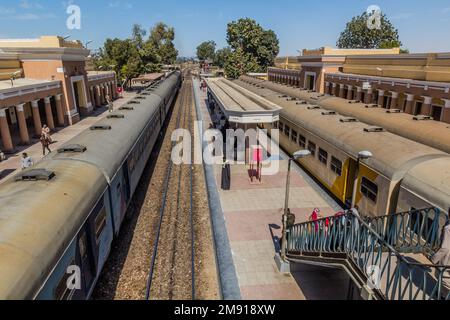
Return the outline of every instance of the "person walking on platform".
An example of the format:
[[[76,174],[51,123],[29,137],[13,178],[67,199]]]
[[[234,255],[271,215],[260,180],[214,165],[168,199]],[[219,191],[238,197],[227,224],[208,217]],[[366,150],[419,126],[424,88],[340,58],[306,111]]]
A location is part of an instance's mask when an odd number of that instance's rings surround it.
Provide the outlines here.
[[[22,155],[21,164],[21,169],[24,170],[34,165],[33,159],[29,156],[28,155],[27,153],[23,153]]]
[[[113,102],[108,94],[107,96],[106,94],[106,98],[105,96],[108,105],[108,109],[111,114],[114,110]]]
[[[51,145],[52,141],[50,134],[50,129],[45,123],[42,128],[41,134],[44,135]]]
[[[40,141],[42,145],[43,150],[43,154],[45,157],[46,153],[46,151],[47,149],[50,154],[51,152],[51,151],[49,147],[50,143],[47,137],[43,134],[42,134],[40,138]]]
[[[450,219],[443,229],[441,241],[441,247],[432,258],[431,260],[433,264],[443,266],[450,266]],[[443,296],[449,295],[450,291],[450,270],[448,269],[443,271],[442,282]],[[439,270],[437,270],[437,277],[439,277]],[[449,212],[450,214],[450,209]]]

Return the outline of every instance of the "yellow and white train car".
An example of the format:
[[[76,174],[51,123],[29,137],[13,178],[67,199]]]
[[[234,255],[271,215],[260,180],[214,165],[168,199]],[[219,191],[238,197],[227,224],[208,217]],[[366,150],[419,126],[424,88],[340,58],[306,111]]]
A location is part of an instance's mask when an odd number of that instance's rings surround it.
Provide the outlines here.
[[[338,199],[345,204],[351,203],[353,188],[357,187],[357,206],[362,214],[374,217],[394,213],[403,207],[406,212],[415,206],[411,204],[408,208],[401,202],[400,194],[406,198],[406,184],[402,189],[402,182],[411,180],[418,170],[419,166],[428,163],[450,163],[450,154],[391,133],[380,127],[375,127],[359,121],[355,118],[345,117],[333,111],[323,109],[316,105],[306,103],[300,103],[267,89],[261,88],[256,91],[269,100],[277,104],[283,108],[280,115],[280,121],[272,126],[268,125],[262,126],[270,131],[278,128],[280,132],[280,146],[291,154],[300,149],[307,149],[313,153],[311,157],[300,160],[301,165]],[[434,201],[425,202],[415,208],[438,206],[447,212],[450,195],[448,191],[441,201]],[[360,163],[360,168],[356,171],[358,153],[365,150],[371,151],[374,157]],[[358,184],[354,186],[355,176],[358,170]],[[423,191],[423,199],[430,199]],[[419,189],[426,186],[415,186]]]

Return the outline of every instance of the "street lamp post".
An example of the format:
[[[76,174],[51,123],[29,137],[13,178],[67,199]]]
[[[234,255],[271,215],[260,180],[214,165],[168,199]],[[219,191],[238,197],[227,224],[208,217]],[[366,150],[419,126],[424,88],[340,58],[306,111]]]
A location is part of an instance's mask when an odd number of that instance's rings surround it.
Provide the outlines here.
[[[369,151],[361,151],[360,153],[359,151],[358,157],[355,175],[354,185],[353,192],[351,207],[352,209],[355,208],[356,204],[356,200],[358,185],[360,168],[360,164],[361,160],[365,160],[369,159],[373,157],[372,153]]]
[[[310,156],[311,152],[308,150],[301,150],[293,154],[293,157],[290,157],[288,163],[288,167],[286,185],[285,205],[284,209],[284,213],[282,219],[283,226],[282,230],[281,251],[281,257],[283,261],[286,261],[287,236],[287,223],[289,211],[289,207],[290,185],[290,177],[291,167],[292,161],[304,158]]]

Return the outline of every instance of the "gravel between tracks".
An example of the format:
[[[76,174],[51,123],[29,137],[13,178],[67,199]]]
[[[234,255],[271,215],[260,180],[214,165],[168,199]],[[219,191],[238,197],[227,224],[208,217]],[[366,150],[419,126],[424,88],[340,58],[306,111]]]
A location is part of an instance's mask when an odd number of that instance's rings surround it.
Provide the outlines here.
[[[145,300],[146,287],[160,213],[165,176],[172,149],[171,134],[176,128],[177,115],[181,107],[186,108],[185,119],[182,113],[180,127],[188,128],[188,115],[195,122],[195,111],[192,93],[192,82],[187,76],[176,102],[160,149],[156,147],[144,172],[129,211],[129,218],[124,222],[119,237],[114,241],[113,248],[93,295],[93,299],[102,300]],[[165,212],[162,228],[150,298],[164,300],[171,299],[178,300],[191,299],[191,252],[190,229],[188,213],[189,207],[189,165],[173,166]],[[197,300],[219,299],[218,283],[207,196],[202,165],[195,165],[193,171],[193,214],[195,242],[195,283]],[[178,184],[181,189],[180,197],[177,196]],[[187,101],[182,106],[182,100]],[[178,178],[181,170],[181,180]],[[180,210],[176,210],[178,203]]]

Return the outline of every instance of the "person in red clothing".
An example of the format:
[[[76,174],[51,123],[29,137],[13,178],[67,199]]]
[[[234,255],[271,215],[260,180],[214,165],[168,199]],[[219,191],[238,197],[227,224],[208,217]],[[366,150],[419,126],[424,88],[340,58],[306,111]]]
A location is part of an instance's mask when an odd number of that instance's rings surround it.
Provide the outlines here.
[[[314,222],[315,227],[315,231],[318,232],[319,228],[319,223],[318,225],[317,221],[323,218],[320,213],[320,209],[316,208],[315,208],[311,215],[309,219],[310,222]]]

